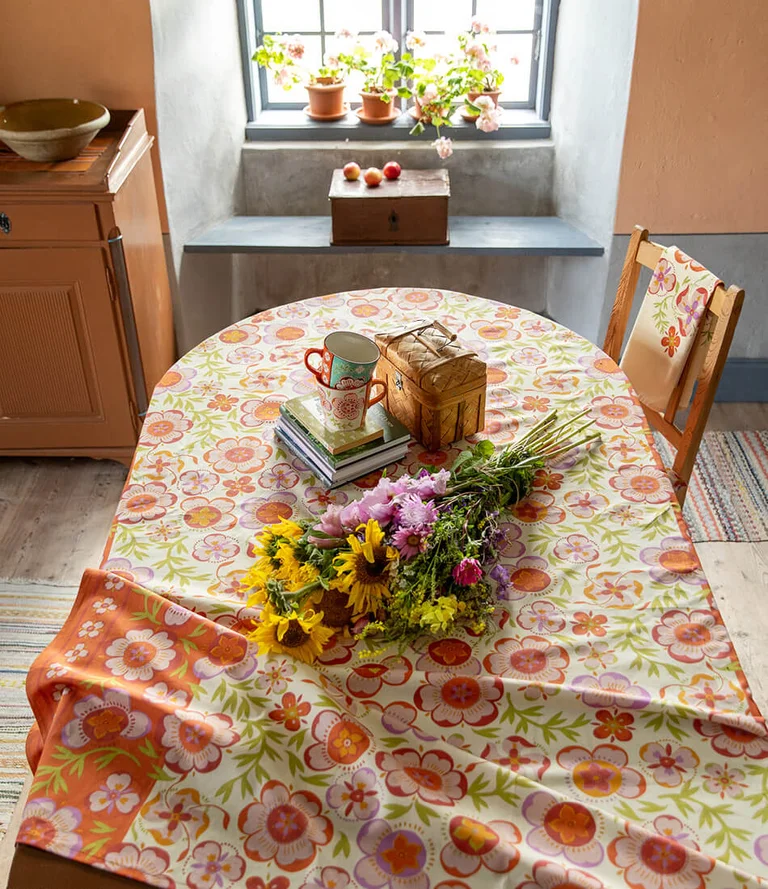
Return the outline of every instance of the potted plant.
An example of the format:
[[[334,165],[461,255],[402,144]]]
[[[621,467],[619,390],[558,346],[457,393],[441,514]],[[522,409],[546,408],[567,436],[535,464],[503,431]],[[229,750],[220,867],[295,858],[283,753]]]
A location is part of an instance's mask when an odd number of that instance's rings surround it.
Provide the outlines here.
[[[399,45],[387,31],[379,31],[374,36],[373,63],[366,57],[358,67],[363,76],[363,88],[360,93],[362,106],[357,115],[363,123],[378,124],[391,123],[399,114],[399,109],[395,108],[394,101],[398,94],[411,95],[407,88],[396,89],[395,85],[411,73],[410,56],[406,53],[400,61],[394,57]]]
[[[440,135],[441,127],[451,127],[451,117],[456,106],[463,97],[464,80],[460,74],[455,71],[450,58],[439,54],[430,54],[420,53],[406,59],[410,69],[410,91],[414,103],[409,112],[417,121],[409,133],[415,135],[423,133],[427,127],[435,127],[436,138],[432,144],[442,159],[452,155],[452,141]],[[425,43],[424,36],[410,32],[406,42],[408,46],[413,46],[414,50],[423,50]]]
[[[497,108],[504,78],[502,72],[495,67],[493,58],[496,52],[496,46],[493,42],[493,33],[490,26],[473,17],[468,31],[458,34],[459,49],[452,69],[455,75],[462,78],[467,100],[461,115],[470,121],[480,117],[482,110],[490,107],[488,103],[482,101],[478,107],[474,102],[482,96],[489,98],[493,107]]]
[[[326,121],[337,120],[345,116],[349,110],[344,102],[345,76],[350,67],[349,61],[355,48],[350,46],[347,51],[328,52],[321,67],[311,72],[301,64],[305,51],[305,46],[300,35],[264,35],[263,44],[256,48],[253,58],[258,64],[271,72],[275,83],[287,90],[303,81],[309,95],[308,115],[313,119]],[[344,36],[350,32],[343,32]]]

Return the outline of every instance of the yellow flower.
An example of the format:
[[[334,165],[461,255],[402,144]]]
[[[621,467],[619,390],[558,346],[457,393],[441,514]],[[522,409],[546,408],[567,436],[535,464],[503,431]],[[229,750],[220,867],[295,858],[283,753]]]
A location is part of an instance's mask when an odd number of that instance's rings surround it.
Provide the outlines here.
[[[266,601],[266,583],[271,574],[268,559],[266,565],[263,564],[264,560],[262,558],[258,563],[250,568],[242,579],[241,584],[246,590],[250,590],[250,594],[246,603],[250,606],[262,604]]]
[[[288,615],[281,615],[276,612],[271,604],[267,603],[263,608],[258,627],[247,637],[257,643],[259,655],[275,653],[290,655],[308,664],[313,662],[322,652],[325,645],[334,633],[332,629],[322,626],[320,622],[323,616],[321,612],[315,612],[310,609],[299,615],[295,610]]]
[[[262,530],[254,539],[254,552],[258,555],[268,557],[270,554],[270,550],[277,538],[285,538],[293,540],[299,539],[303,535],[303,530],[300,525],[290,520],[281,518],[279,522],[265,527]]]
[[[348,593],[350,605],[354,610],[356,616],[376,611],[384,598],[389,594],[389,570],[397,556],[397,550],[383,544],[384,533],[376,520],[370,519],[365,526],[365,536],[362,542],[352,535],[347,538],[351,551],[339,554],[334,563],[338,579],[338,587]]]
[[[455,596],[450,596],[442,596],[432,603],[423,603],[419,608],[419,624],[434,633],[447,630],[454,620],[457,613],[461,608]]]
[[[274,575],[276,579],[295,583],[299,581],[299,573],[301,568],[301,564],[296,557],[292,543],[282,542],[277,547],[275,553],[275,557],[280,566]]]

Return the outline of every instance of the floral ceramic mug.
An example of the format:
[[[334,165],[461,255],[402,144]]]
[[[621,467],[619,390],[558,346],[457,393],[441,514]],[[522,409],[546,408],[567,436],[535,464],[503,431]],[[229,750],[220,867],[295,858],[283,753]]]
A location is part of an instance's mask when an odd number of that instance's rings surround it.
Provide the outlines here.
[[[363,335],[350,331],[336,331],[326,336],[322,349],[314,348],[307,350],[304,357],[305,366],[316,378],[320,384],[335,389],[354,389],[368,383],[371,379],[380,355],[378,347],[374,341]],[[321,356],[320,367],[313,366],[309,359],[314,354]]]
[[[355,388],[338,389],[327,386],[318,380],[317,386],[322,410],[325,422],[328,427],[334,429],[358,429],[364,424],[368,408],[378,403],[385,397],[387,389],[387,383],[381,380],[374,379]],[[371,399],[371,390],[377,386],[381,387],[381,392]]]

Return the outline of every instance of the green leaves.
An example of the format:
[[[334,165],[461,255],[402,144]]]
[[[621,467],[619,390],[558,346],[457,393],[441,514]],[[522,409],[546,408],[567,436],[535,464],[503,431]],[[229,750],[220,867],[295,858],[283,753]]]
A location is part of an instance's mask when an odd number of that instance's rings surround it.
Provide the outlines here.
[[[540,719],[545,709],[541,704],[519,709],[515,706],[510,693],[506,694],[507,708],[500,718],[502,722],[508,722],[514,726],[514,733],[536,738],[537,734],[544,743],[551,744],[566,739],[572,742],[577,742],[580,734],[578,730],[589,723],[591,717],[586,713],[582,713],[574,719],[568,722],[562,712],[556,712],[547,720]]]
[[[335,858],[342,856],[348,858],[351,853],[351,849],[349,840],[346,834],[342,833],[333,849],[332,855]]]

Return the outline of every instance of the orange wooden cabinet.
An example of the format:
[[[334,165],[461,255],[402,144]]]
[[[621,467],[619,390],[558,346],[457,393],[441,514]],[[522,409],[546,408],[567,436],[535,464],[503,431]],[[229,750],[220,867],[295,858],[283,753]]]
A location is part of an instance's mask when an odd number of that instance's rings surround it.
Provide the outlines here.
[[[0,455],[76,455],[112,458],[129,464],[152,389],[175,359],[171,300],[149,150],[153,141],[147,132],[143,111],[112,111],[112,122],[76,160],[55,164],[31,163],[0,147]]]

